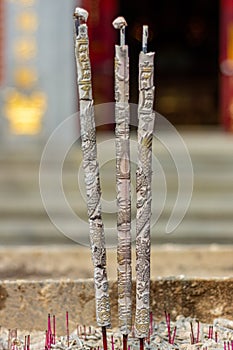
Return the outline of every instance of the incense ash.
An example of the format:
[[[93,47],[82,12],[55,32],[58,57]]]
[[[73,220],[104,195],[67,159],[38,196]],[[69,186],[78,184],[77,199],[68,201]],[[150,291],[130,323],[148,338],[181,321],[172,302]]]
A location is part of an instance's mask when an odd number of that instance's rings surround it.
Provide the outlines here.
[[[172,349],[176,350],[185,349],[196,350],[194,349],[205,350],[217,349],[226,350],[233,350],[233,321],[221,318],[216,318],[212,324],[202,323],[193,318],[178,316],[175,322],[171,321],[170,314],[165,312],[165,319],[159,322],[154,322],[152,315],[150,315],[150,327],[149,334],[143,344],[145,349],[165,349]],[[48,330],[45,332],[32,332],[29,336],[25,331],[1,329],[0,338],[0,350],[40,350],[59,349],[66,350],[71,349],[103,350],[103,342],[101,329],[90,326],[77,325],[76,329],[70,333],[67,316],[64,325],[64,335],[60,336],[56,335],[55,324],[55,316],[51,319],[49,314],[48,319]],[[123,346],[122,336],[120,331],[116,329],[107,330],[107,350],[121,350]],[[134,328],[128,336],[127,350],[134,349],[140,349],[140,341],[135,336]]]

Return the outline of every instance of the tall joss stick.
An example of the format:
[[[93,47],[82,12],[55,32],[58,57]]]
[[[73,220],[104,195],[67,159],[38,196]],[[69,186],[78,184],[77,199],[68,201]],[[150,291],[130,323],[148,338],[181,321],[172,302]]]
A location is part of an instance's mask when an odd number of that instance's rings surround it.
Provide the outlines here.
[[[131,297],[131,235],[131,204],[130,181],[130,153],[129,130],[130,117],[129,108],[129,66],[128,47],[125,43],[125,27],[128,25],[123,17],[119,17],[114,20],[113,24],[114,28],[120,30],[120,45],[115,45],[115,119],[116,125],[115,129],[116,145],[116,170],[117,192],[117,200],[118,212],[117,219],[118,241],[117,253],[118,267],[118,303],[119,325],[120,330],[123,336],[123,350],[127,349],[127,337],[131,330],[132,325]]]
[[[94,277],[96,304],[96,310],[97,324],[102,327],[103,335],[103,340],[105,340],[106,328],[110,326],[110,308],[107,276],[106,271],[106,255],[104,229],[102,219],[100,198],[101,200],[101,193],[99,175],[99,168],[97,158],[96,136],[94,114],[92,92],[91,69],[89,54],[89,50],[88,29],[86,24],[88,13],[85,9],[76,8],[74,16],[75,20],[75,29],[76,35],[75,50],[77,69],[77,80],[79,97],[80,111],[80,123],[83,158],[83,165],[87,197],[87,201],[92,257],[94,268]],[[104,347],[106,349],[106,342]]]
[[[147,53],[147,47],[148,27],[143,25],[143,45],[139,58],[139,92],[138,115],[139,120],[138,125],[138,163],[136,173],[136,205],[137,209],[136,218],[136,305],[135,328],[136,335],[140,340],[140,347],[143,348],[144,339],[147,338],[149,332],[150,314],[150,231],[151,206],[152,194],[151,188],[152,172],[152,144],[155,114],[153,111],[154,97],[154,52]]]

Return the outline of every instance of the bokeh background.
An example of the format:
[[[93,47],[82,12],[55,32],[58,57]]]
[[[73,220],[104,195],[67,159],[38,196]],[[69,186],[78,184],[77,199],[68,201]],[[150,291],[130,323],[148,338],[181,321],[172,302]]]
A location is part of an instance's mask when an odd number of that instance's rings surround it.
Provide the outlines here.
[[[185,218],[175,232],[170,235],[165,235],[165,227],[175,202],[178,188],[176,167],[166,149],[154,138],[154,153],[162,167],[166,179],[167,197],[164,209],[158,221],[152,228],[152,244],[171,243],[188,244],[233,243],[233,138],[232,134],[233,128],[233,0],[193,0],[188,2],[183,0],[143,0],[82,0],[0,0],[0,97],[1,101],[0,120],[0,241],[2,245],[41,245],[76,244],[51,223],[41,200],[39,182],[39,166],[43,149],[50,135],[60,123],[78,110],[78,103],[74,54],[73,11],[76,6],[84,6],[89,12],[89,28],[94,97],[96,105],[114,101],[113,67],[114,45],[119,42],[119,35],[110,24],[117,15],[124,15],[127,21],[126,41],[129,46],[130,62],[130,102],[137,103],[137,65],[141,44],[142,24],[148,24],[150,29],[149,50],[156,51],[155,62],[156,110],[175,126],[186,143],[193,163],[194,179],[193,197]],[[87,221],[84,189],[79,189],[78,174],[81,163],[80,140],[69,149],[63,168],[63,181],[64,191],[72,208],[83,220]],[[101,151],[99,156],[108,160],[101,168],[101,177],[104,201],[115,201],[115,187],[114,150],[101,146],[102,142],[110,139],[113,145],[114,129],[112,115],[101,115],[101,125],[97,128],[98,140]],[[58,202],[54,182],[56,157],[59,153],[59,147],[79,133],[78,117],[70,128],[66,126],[46,170],[48,192],[51,196],[52,210],[66,225],[68,231],[76,229],[66,216]],[[155,212],[162,193],[154,171],[155,186],[153,202]],[[106,227],[116,225],[116,213],[104,213]],[[88,224],[77,228],[77,235],[88,237]],[[132,128],[132,139],[136,137],[134,128]],[[109,242],[114,241],[115,237],[108,237]],[[132,174],[133,186],[136,180]],[[132,173],[136,165],[132,164]]]

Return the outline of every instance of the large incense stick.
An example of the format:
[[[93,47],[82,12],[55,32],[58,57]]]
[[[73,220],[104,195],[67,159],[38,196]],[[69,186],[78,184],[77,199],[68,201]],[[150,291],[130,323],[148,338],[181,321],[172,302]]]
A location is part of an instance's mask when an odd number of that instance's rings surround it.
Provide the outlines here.
[[[147,53],[147,45],[148,27],[143,25],[143,47],[139,57],[139,93],[138,116],[139,120],[138,129],[138,164],[136,174],[137,209],[136,220],[136,305],[135,328],[137,337],[141,339],[141,345],[144,338],[148,337],[150,316],[150,229],[151,207],[152,192],[151,191],[152,167],[152,143],[155,115],[153,111],[154,95],[154,53]]]
[[[113,27],[120,30],[120,45],[115,45],[115,98],[116,102],[115,109],[115,116],[116,126],[115,130],[116,144],[116,170],[117,192],[117,200],[118,212],[117,219],[118,241],[117,255],[118,265],[118,303],[119,325],[120,330],[123,335],[123,340],[124,348],[127,348],[127,335],[130,333],[132,325],[131,296],[131,246],[131,205],[130,182],[130,154],[129,131],[130,114],[129,111],[129,66],[128,47],[125,43],[125,28],[127,24],[123,17],[119,17],[113,21]]]
[[[94,278],[96,301],[96,310],[97,322],[99,326],[104,327],[110,326],[110,308],[107,277],[106,270],[106,254],[104,232],[101,211],[101,205],[100,203],[101,195],[99,175],[99,168],[97,160],[96,138],[95,127],[92,92],[91,69],[89,53],[88,29],[86,23],[88,15],[87,11],[76,7],[75,14],[75,21],[76,39],[75,48],[77,68],[77,80],[79,96],[80,110],[80,123],[83,158],[83,166],[85,177],[88,213],[90,230],[90,237],[92,254],[92,258],[94,266]]]

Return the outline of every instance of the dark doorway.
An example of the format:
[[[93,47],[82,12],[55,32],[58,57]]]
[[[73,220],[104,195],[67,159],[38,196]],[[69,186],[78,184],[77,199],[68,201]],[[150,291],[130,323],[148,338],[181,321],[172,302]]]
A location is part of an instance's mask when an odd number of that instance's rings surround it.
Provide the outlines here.
[[[158,1],[152,0],[121,0],[119,14],[124,15],[128,22],[127,37],[130,52],[131,90],[131,101],[137,103],[137,76],[138,54],[141,48],[141,24],[148,24],[150,28],[150,36],[149,49],[156,51],[155,61],[156,65],[156,110],[165,116],[174,124],[218,124],[218,66],[219,44],[219,5],[218,0],[162,0]]]

